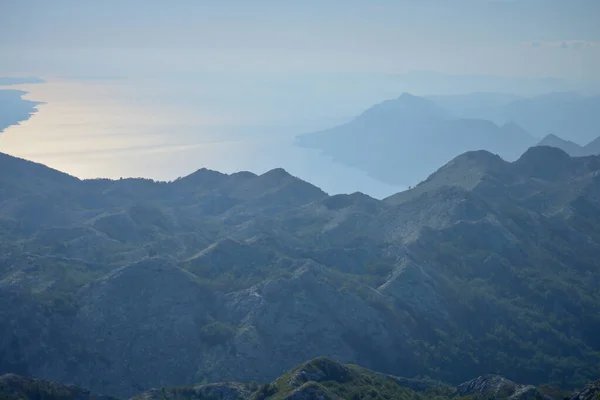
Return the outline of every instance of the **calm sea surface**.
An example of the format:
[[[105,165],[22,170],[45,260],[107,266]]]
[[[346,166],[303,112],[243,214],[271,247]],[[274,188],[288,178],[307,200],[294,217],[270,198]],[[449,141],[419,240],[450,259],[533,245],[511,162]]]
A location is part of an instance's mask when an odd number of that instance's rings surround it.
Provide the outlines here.
[[[315,151],[294,146],[295,135],[334,126],[357,114],[376,99],[336,102],[336,93],[321,87],[321,93],[306,93],[296,88],[271,87],[267,90],[258,82],[188,82],[144,80],[102,79],[75,80],[61,79],[39,84],[11,86],[28,92],[27,99],[45,102],[29,120],[10,127],[0,134],[0,151],[41,163],[81,178],[110,177],[144,177],[162,180],[170,180],[189,174],[202,167],[229,173],[244,170],[260,173],[280,166],[292,174],[317,185],[330,194],[361,191],[379,199],[403,189],[374,180],[362,171],[339,164]]]

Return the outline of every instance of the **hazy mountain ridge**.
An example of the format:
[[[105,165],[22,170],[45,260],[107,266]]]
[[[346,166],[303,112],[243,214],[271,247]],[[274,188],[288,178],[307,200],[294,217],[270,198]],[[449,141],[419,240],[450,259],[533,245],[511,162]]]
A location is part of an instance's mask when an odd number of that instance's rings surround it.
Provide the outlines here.
[[[584,150],[579,150],[579,144],[587,143],[598,137],[600,126],[600,97],[586,97],[573,93],[552,93],[528,98],[498,93],[474,93],[467,95],[444,95],[419,97],[404,93],[398,98],[385,101],[370,108],[348,123],[322,131],[300,135],[296,142],[301,146],[319,149],[339,162],[361,169],[380,180],[394,184],[413,185],[424,179],[440,165],[465,152],[483,149],[499,155],[506,160],[514,161],[528,148],[544,138],[540,144],[558,146],[575,156],[598,154],[592,143]],[[551,134],[559,136],[573,142],[560,144]]]
[[[542,139],[538,144],[538,146],[547,146],[559,148],[571,156],[578,157],[593,155],[600,155],[600,136],[586,145],[582,146],[568,140],[564,140],[557,136],[552,134],[549,134]]]
[[[600,96],[589,97],[569,92],[563,93],[552,93],[516,101],[497,111],[497,121],[512,121],[518,124],[533,135],[539,137],[552,133],[580,144],[588,143],[598,137],[598,129],[600,125]]]
[[[450,111],[455,118],[477,118],[489,120],[500,125],[511,122],[515,123],[534,136],[540,138],[553,134],[582,145],[591,141],[598,137],[600,122],[600,96],[584,96],[574,92],[553,92],[531,97],[521,97],[498,93],[476,93],[465,95],[427,96],[431,100]]]
[[[463,383],[455,387],[436,381],[424,379],[410,379],[377,373],[355,365],[345,365],[327,358],[317,358],[301,364],[270,383],[266,384],[227,382],[184,387],[150,389],[133,397],[132,400],[244,400],[291,399],[447,399],[479,398],[523,400],[527,399],[560,400],[569,394],[550,387],[537,388],[530,385],[521,385],[497,375],[481,376]],[[38,398],[44,398],[48,400],[79,399],[117,400],[106,396],[97,396],[88,391],[72,385],[65,385],[8,374],[0,377],[0,398],[7,400],[32,400]],[[569,395],[572,400],[594,400],[600,392],[600,381],[589,384],[583,389]]]
[[[514,160],[528,148],[536,143],[536,139],[516,124],[509,122],[498,125],[488,120],[472,116],[464,117],[455,115],[436,102],[427,98],[415,96],[406,93],[395,99],[386,101],[372,107],[353,120],[343,125],[319,132],[298,136],[297,143],[301,146],[320,149],[338,161],[364,170],[374,177],[386,182],[406,185],[415,184],[424,179],[440,165],[449,161],[456,156],[466,151],[484,149],[499,154],[507,160]]]
[[[331,196],[279,169],[260,175],[242,173],[227,175],[204,169],[171,183],[137,179],[83,181],[33,163],[0,154],[0,227],[0,297],[0,370],[78,384],[96,391],[127,397],[152,387],[190,385],[227,380],[266,382],[305,360],[324,355],[400,376],[428,375],[457,384],[475,376],[492,372],[536,384],[546,382],[567,386],[582,385],[600,375],[598,354],[600,332],[597,255],[600,250],[600,157],[571,157],[556,148],[534,147],[512,164],[486,151],[463,153],[411,190],[381,201],[359,194]]]

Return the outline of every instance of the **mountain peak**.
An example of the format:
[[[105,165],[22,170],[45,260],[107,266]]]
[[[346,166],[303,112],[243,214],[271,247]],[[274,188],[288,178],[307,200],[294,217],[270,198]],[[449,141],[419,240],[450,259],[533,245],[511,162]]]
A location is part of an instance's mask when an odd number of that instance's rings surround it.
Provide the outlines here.
[[[418,99],[419,97],[410,93],[406,92],[403,92],[399,97],[398,95],[398,99]]]
[[[484,171],[497,170],[505,167],[508,164],[498,155],[485,150],[475,150],[466,152],[456,157],[430,176],[430,178],[439,173],[444,171],[455,170],[474,171],[472,170]]]
[[[546,141],[554,140],[558,140],[563,141],[563,139],[562,139],[556,135],[552,133],[550,133],[543,137],[541,142],[539,143]]]
[[[521,173],[534,178],[549,180],[555,180],[571,172],[571,167],[573,163],[573,159],[563,150],[556,147],[548,146],[535,146],[528,149],[513,165],[517,167]]]
[[[515,163],[520,164],[525,164],[533,162],[542,162],[549,163],[553,160],[569,160],[572,158],[563,150],[555,147],[542,145],[532,147],[526,150],[523,154]]]
[[[471,190],[481,182],[483,177],[491,173],[500,176],[510,174],[509,167],[510,164],[497,155],[485,150],[478,150],[464,153],[456,157],[430,175],[427,179],[411,189],[391,196],[385,199],[386,203],[393,205],[397,205],[421,195],[429,191],[437,190],[443,187],[451,187]]]
[[[275,179],[293,178],[294,177],[285,170],[286,169],[280,168],[275,168],[270,170],[269,170],[261,175],[259,176],[261,177]]]
[[[447,113],[443,108],[427,98],[413,95],[409,93],[402,93],[398,98],[386,100],[373,106],[362,113],[357,119],[366,119],[372,123],[380,124],[391,119],[395,120],[400,119],[413,119],[439,118],[446,117]]]
[[[600,155],[600,137],[599,137],[594,140],[588,143],[584,148],[586,152],[586,154],[591,155]]]
[[[211,170],[206,168],[202,168],[184,177],[178,179],[173,182],[178,185],[201,186],[205,188],[213,188],[219,185],[224,179],[227,175],[217,171]]]
[[[587,155],[585,149],[579,145],[571,141],[563,139],[558,136],[554,134],[547,134],[536,146],[543,146],[552,147],[560,149],[569,155],[575,157]]]

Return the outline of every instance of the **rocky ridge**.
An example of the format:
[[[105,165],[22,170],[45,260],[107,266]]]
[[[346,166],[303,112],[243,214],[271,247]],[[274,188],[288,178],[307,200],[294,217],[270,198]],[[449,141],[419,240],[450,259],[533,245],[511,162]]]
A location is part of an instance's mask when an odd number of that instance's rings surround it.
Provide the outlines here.
[[[449,162],[416,187],[381,201],[359,194],[331,196],[279,169],[262,175],[243,173],[228,175],[204,169],[171,183],[140,179],[82,181],[37,164],[0,154],[0,370],[88,387],[94,392],[129,397],[154,387],[195,385],[226,380],[268,382],[305,360],[323,355],[401,377],[430,376],[455,384],[495,371],[508,379],[573,388],[598,377],[600,325],[598,285],[600,281],[600,157],[570,157],[559,149],[541,146],[530,149],[512,164],[486,151],[468,152]]]

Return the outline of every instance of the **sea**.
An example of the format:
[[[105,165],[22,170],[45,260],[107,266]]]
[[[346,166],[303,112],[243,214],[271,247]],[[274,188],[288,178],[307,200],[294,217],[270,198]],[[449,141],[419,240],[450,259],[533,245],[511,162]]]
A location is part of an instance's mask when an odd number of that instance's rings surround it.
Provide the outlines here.
[[[81,178],[112,178],[141,177],[169,181],[189,174],[203,167],[226,173],[249,171],[259,174],[280,167],[292,174],[319,187],[330,194],[362,192],[376,198],[382,198],[406,189],[371,178],[366,172],[338,163],[316,150],[299,147],[294,143],[297,135],[326,129],[346,122],[373,104],[393,95],[384,91],[341,84],[338,78],[334,85],[326,79],[312,80],[308,83],[270,77],[238,77],[212,75],[173,78],[163,77],[126,78],[122,77],[62,77],[48,78],[42,83],[7,86],[0,89],[19,89],[28,93],[22,98],[40,102],[35,113],[27,120],[7,128],[0,135],[0,152],[31,160]]]

